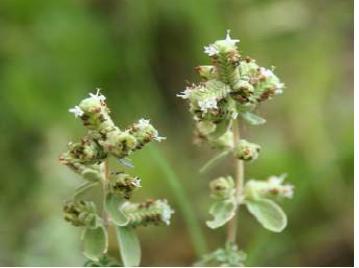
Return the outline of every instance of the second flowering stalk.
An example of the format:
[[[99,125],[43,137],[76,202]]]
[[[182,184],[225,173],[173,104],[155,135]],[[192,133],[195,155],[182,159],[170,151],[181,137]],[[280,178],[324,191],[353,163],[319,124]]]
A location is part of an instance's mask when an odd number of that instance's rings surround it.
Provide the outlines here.
[[[108,227],[115,226],[122,261],[124,266],[136,266],[140,264],[141,254],[139,242],[136,232],[136,227],[151,225],[169,225],[172,211],[166,200],[150,200],[140,203],[129,202],[133,193],[141,187],[141,179],[122,170],[111,170],[109,166],[109,158],[113,157],[124,165],[128,165],[128,157],[152,141],[160,141],[165,138],[159,136],[158,131],[150,124],[149,120],[142,119],[123,130],[115,125],[110,115],[110,111],[105,102],[105,97],[98,90],[96,94],[91,94],[69,111],[81,119],[83,124],[88,130],[87,134],[78,142],[69,143],[67,151],[60,156],[60,162],[67,166],[82,177],[86,182],[76,189],[71,199],[64,204],[64,218],[74,226],[82,228],[83,252],[90,261],[89,265],[103,266],[112,263],[107,253],[108,243]],[[96,202],[95,198],[85,196],[91,190],[98,192],[102,195],[102,202]]]
[[[227,224],[228,228],[227,237],[225,246],[209,254],[205,255],[198,265],[244,266],[245,254],[238,250],[236,239],[237,235],[237,224],[236,217],[239,206],[245,206],[263,227],[274,232],[280,232],[287,226],[287,217],[278,204],[272,200],[284,197],[291,198],[293,193],[293,186],[283,184],[285,176],[272,176],[267,181],[251,180],[245,183],[244,163],[256,160],[261,150],[260,146],[240,137],[239,128],[240,122],[258,125],[265,123],[265,120],[254,113],[259,104],[283,92],[284,85],[274,73],[272,69],[267,69],[258,65],[255,60],[240,54],[237,47],[239,40],[231,39],[228,31],[225,40],[218,40],[204,48],[204,52],[210,57],[212,65],[202,65],[195,68],[202,80],[201,82],[189,86],[177,96],[188,101],[190,111],[195,122],[195,141],[200,144],[207,143],[220,152],[201,169],[202,172],[216,161],[228,155],[232,155],[235,162],[235,168],[234,177],[229,175],[215,179],[210,183],[211,196],[213,203],[209,209],[212,219],[206,222],[209,228],[215,229]]]

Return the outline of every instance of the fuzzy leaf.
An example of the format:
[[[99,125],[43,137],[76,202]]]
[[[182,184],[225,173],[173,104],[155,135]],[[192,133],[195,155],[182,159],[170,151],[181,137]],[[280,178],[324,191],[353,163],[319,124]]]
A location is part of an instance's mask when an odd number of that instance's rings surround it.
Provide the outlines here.
[[[267,121],[263,118],[258,116],[253,113],[249,112],[245,112],[241,114],[242,118],[247,122],[252,125],[260,125],[265,123]]]
[[[89,259],[94,261],[98,261],[101,256],[107,251],[108,240],[107,233],[104,227],[102,225],[94,229],[88,228],[85,229],[82,236],[83,244],[83,254]]]
[[[124,213],[120,210],[121,205],[125,202],[125,199],[122,199],[112,194],[107,194],[105,202],[105,208],[107,212],[111,215],[111,218],[114,224],[121,226],[123,226],[127,225],[128,221],[128,219]]]
[[[218,201],[212,204],[212,205],[209,212],[214,218],[213,220],[209,221],[206,222],[207,226],[210,228],[214,229],[222,226],[230,220],[235,214],[235,213],[237,206],[235,201],[233,200],[221,200],[223,201]]]
[[[263,227],[273,232],[279,232],[283,231],[287,224],[287,217],[283,210],[282,210],[280,206],[273,201],[268,199],[251,199],[245,201],[249,212],[254,216]]]
[[[86,182],[82,184],[77,188],[76,189],[73,195],[73,197],[74,199],[85,193],[91,189],[93,187],[99,184],[99,182]]]
[[[137,236],[136,231],[133,227],[127,226],[117,226],[116,230],[117,234],[118,241],[119,243],[120,253],[124,266],[129,267],[133,267],[138,266],[140,265],[141,255],[141,250],[139,241]]]

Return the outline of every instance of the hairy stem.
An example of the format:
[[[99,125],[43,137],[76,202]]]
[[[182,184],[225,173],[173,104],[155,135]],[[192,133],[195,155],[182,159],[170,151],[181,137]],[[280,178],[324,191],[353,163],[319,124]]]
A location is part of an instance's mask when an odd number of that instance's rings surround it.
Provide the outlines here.
[[[236,199],[239,200],[242,193],[244,181],[244,167],[243,160],[241,160],[235,159],[235,169],[236,191]],[[227,242],[234,242],[236,241],[237,229],[237,214],[229,221],[228,225],[227,234]],[[234,120],[232,125],[234,144],[235,148],[238,144],[240,139],[239,120]]]
[[[103,181],[104,179],[102,186],[103,184],[103,216],[104,224],[108,233],[109,221],[109,216],[106,211],[105,207],[106,197],[106,185],[107,181],[109,178],[109,165],[108,160],[105,160],[104,163],[104,168]]]

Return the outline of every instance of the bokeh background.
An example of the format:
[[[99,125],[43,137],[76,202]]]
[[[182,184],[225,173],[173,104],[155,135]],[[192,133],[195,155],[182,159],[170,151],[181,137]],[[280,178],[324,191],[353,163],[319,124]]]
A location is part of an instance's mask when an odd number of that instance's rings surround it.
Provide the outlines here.
[[[247,178],[263,179],[272,174],[288,173],[288,180],[296,186],[295,199],[282,203],[289,216],[289,227],[279,235],[262,229],[244,210],[240,211],[238,244],[249,254],[247,265],[324,266],[353,266],[353,1],[345,0],[195,0],[139,0],[135,1],[71,0],[0,0],[0,7],[0,171],[0,265],[37,266],[78,266],[85,262],[80,252],[79,231],[62,220],[62,203],[82,180],[59,164],[57,159],[69,140],[78,138],[86,132],[79,121],[66,111],[97,87],[103,88],[115,120],[123,127],[142,117],[151,118],[153,123],[167,139],[164,143],[151,145],[134,156],[135,172],[143,179],[143,188],[135,196],[136,201],[151,197],[167,198],[177,211],[170,227],[148,227],[140,230],[143,252],[143,266],[191,265],[201,253],[216,249],[224,243],[225,227],[212,232],[205,225],[209,204],[208,181],[216,176],[229,174],[232,167],[230,160],[223,161],[206,174],[198,174],[199,167],[214,154],[210,149],[192,145],[193,123],[185,103],[174,95],[185,88],[185,81],[197,79],[192,69],[195,65],[210,63],[203,51],[203,46],[225,36],[226,29],[232,29],[232,37],[241,39],[240,48],[243,53],[257,59],[258,63],[268,67],[274,64],[277,73],[287,85],[286,93],[266,103],[258,111],[267,119],[267,124],[257,127],[246,127],[241,131],[243,136],[262,145],[263,152],[259,160],[246,166]]]

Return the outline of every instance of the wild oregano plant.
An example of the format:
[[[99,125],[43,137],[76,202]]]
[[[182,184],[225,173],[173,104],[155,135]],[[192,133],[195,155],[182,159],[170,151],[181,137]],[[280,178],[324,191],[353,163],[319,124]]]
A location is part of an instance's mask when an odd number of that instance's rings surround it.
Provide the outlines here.
[[[82,177],[85,182],[76,189],[71,199],[64,203],[64,219],[73,225],[82,229],[81,239],[83,246],[83,253],[89,260],[85,265],[90,266],[118,266],[117,261],[107,253],[109,237],[108,233],[110,227],[115,228],[117,236],[117,240],[122,261],[124,266],[139,266],[141,258],[140,244],[135,229],[140,226],[155,225],[169,225],[172,211],[166,200],[150,200],[140,203],[129,202],[133,193],[141,187],[139,178],[124,171],[124,168],[114,170],[110,170],[109,157],[117,159],[124,166],[132,165],[127,157],[136,151],[141,149],[151,141],[160,141],[166,138],[159,136],[158,131],[150,124],[149,120],[142,119],[123,130],[115,125],[110,116],[110,111],[105,102],[105,97],[98,90],[96,94],[90,93],[90,97],[86,98],[77,106],[69,110],[77,118],[81,119],[88,132],[79,142],[71,142],[68,146],[68,150],[60,156],[60,162],[67,166]],[[101,201],[96,200],[99,194]]]
[[[284,85],[273,72],[273,68],[267,69],[258,65],[255,60],[240,54],[236,44],[240,42],[231,38],[228,30],[226,38],[204,47],[204,51],[210,58],[213,65],[203,65],[195,68],[202,80],[200,83],[188,85],[186,89],[176,96],[187,100],[189,104],[189,109],[195,121],[195,142],[200,143],[206,143],[220,152],[199,170],[203,172],[218,160],[228,155],[232,156],[235,161],[234,177],[228,175],[215,179],[210,182],[211,197],[214,203],[210,206],[209,212],[213,218],[205,223],[209,228],[214,229],[227,225],[227,238],[224,246],[204,256],[196,265],[201,266],[243,266],[247,255],[238,249],[237,240],[237,219],[238,209],[243,205],[263,227],[272,232],[280,232],[287,226],[287,217],[281,207],[274,201],[283,198],[291,198],[293,194],[293,185],[284,184],[285,175],[270,177],[266,180],[250,180],[245,183],[244,164],[258,159],[261,147],[240,137],[240,124],[260,125],[265,123],[265,120],[254,113],[257,107],[263,102],[282,92]]]

